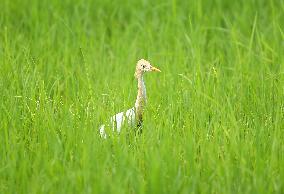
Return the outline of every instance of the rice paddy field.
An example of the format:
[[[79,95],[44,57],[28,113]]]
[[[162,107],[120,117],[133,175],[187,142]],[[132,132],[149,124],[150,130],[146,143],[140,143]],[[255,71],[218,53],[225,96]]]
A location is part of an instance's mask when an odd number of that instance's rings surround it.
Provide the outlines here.
[[[284,0],[246,0],[234,1],[218,0],[188,1],[137,1],[45,0],[41,1],[1,0],[0,9],[0,193],[154,193],[214,193],[218,194],[241,193],[284,193]],[[131,134],[132,128],[125,126],[120,135],[113,134],[106,140],[100,138],[98,130],[99,126],[115,113],[126,110],[134,105],[137,92],[137,81],[134,77],[136,62],[143,57],[163,72],[145,74],[148,101],[143,118],[143,133],[139,135]]]

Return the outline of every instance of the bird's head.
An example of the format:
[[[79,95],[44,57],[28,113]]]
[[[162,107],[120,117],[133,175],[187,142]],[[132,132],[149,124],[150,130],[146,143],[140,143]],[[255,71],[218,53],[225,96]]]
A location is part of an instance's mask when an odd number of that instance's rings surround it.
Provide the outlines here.
[[[151,65],[149,61],[148,63],[148,61],[144,59],[140,59],[137,63],[136,67],[135,76],[137,79],[140,76],[142,76],[144,72],[152,72],[150,71],[162,72],[159,69]]]

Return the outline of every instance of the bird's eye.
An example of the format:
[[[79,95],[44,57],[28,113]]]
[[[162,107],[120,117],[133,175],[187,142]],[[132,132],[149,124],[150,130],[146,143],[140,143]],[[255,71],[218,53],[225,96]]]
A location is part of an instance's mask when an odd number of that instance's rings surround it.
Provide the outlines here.
[[[142,65],[143,68],[145,68],[145,65]]]

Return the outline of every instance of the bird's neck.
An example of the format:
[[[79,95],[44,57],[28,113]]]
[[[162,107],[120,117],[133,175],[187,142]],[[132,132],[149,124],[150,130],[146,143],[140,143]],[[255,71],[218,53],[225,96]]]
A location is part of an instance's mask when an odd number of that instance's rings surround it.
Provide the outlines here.
[[[146,89],[145,84],[143,79],[143,75],[141,75],[137,77],[138,81],[138,89],[137,96],[135,104],[136,114],[137,112],[138,119],[142,121],[142,117],[144,106],[145,105],[147,101],[146,94]]]

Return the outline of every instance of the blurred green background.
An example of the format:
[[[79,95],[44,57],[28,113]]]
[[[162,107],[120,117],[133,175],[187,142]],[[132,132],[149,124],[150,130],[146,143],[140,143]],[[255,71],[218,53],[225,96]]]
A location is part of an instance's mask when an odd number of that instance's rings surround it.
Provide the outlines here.
[[[284,0],[252,0],[228,1],[224,0],[182,1],[125,1],[57,0],[43,1],[1,0],[0,7],[0,143],[0,193],[266,193],[284,193],[284,187],[284,55]],[[134,105],[137,89],[134,73],[136,62],[143,57],[162,70],[160,74],[145,75],[148,99],[142,134],[138,136],[128,136],[127,131],[132,130],[126,126],[121,135],[114,134],[106,142],[98,136],[98,126],[112,115]]]

